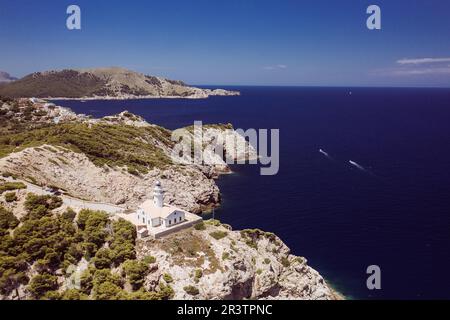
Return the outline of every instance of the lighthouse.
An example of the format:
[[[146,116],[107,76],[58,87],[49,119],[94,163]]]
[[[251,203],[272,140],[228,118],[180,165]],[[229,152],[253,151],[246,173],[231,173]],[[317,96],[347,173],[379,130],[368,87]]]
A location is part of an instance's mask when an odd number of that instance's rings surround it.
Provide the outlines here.
[[[164,205],[164,192],[161,186],[161,185],[160,181],[157,181],[153,192],[153,201],[155,206],[159,208],[162,208]]]

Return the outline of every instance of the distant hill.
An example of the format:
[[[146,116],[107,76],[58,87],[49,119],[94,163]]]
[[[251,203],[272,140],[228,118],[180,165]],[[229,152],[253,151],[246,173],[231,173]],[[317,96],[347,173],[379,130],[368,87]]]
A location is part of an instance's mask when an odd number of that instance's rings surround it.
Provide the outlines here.
[[[0,83],[6,83],[17,80],[17,78],[10,76],[10,74],[6,72],[2,71],[0,71]]]
[[[139,73],[121,68],[114,67],[112,68],[102,68],[75,70],[69,69],[58,71],[50,71],[33,73],[19,80],[7,84],[0,87],[0,95],[10,97],[64,98],[83,99],[95,98],[102,99],[126,99],[144,97],[174,97],[197,98],[205,98],[211,95],[235,95],[240,93],[223,90],[213,90],[203,89],[187,86],[183,81],[171,80]]]

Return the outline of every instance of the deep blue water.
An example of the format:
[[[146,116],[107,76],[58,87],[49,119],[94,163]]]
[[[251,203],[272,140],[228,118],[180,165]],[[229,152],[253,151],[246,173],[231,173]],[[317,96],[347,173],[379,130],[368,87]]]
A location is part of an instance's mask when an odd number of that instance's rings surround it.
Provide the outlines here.
[[[84,103],[71,101],[57,101],[62,105],[68,106],[77,112],[90,114],[96,117],[117,113],[125,109],[144,117],[149,121],[172,129],[193,124],[193,120],[202,120],[206,123],[231,122],[237,128],[280,128],[280,173],[275,176],[260,176],[258,166],[234,166],[235,174],[221,177],[218,183],[223,195],[223,207],[216,212],[216,217],[236,228],[258,228],[274,232],[284,240],[294,253],[307,257],[310,264],[343,293],[354,298],[423,299],[450,297],[450,89],[309,88],[240,87],[241,97],[215,97],[205,100],[177,100],[89,101]],[[366,288],[366,267],[373,264],[380,265],[382,273],[382,289],[374,292]],[[348,163],[350,159],[365,167],[367,172],[359,170]],[[320,147],[328,152],[332,161],[317,151]]]

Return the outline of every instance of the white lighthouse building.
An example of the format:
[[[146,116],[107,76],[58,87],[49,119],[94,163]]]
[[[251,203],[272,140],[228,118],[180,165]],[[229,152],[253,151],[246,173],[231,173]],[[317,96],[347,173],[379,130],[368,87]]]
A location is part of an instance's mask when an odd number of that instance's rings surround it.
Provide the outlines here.
[[[185,221],[187,212],[171,205],[164,203],[164,192],[159,181],[157,181],[153,193],[153,199],[145,201],[138,209],[136,212],[137,216],[137,221],[139,226],[145,226],[150,231],[151,228],[158,228],[156,227],[169,228],[175,226]]]

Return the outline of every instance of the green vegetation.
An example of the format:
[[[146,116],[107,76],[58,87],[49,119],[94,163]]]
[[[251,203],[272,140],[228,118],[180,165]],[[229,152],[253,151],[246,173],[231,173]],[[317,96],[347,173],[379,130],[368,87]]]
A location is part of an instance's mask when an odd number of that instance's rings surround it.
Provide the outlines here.
[[[219,240],[227,236],[228,234],[227,232],[218,230],[218,231],[211,232],[210,234],[214,239]]]
[[[183,288],[185,292],[193,296],[198,295],[199,293],[199,289],[194,286],[190,285],[188,286],[186,286]]]
[[[63,202],[62,203],[62,199],[56,196],[47,195],[43,196],[40,196],[30,193],[27,196],[25,203],[25,208],[28,213],[25,219],[39,219],[46,216],[51,215],[51,211],[61,206]]]
[[[131,223],[123,219],[118,220],[113,222],[112,227],[113,231],[110,242],[110,247],[112,251],[114,261],[112,262],[117,266],[127,260],[131,260],[136,258],[135,246],[136,234],[136,230],[135,226]]]
[[[34,299],[61,300],[81,300],[91,298],[103,300],[124,299],[167,299],[173,297],[173,289],[169,286],[162,285],[157,292],[148,292],[142,288],[149,264],[155,262],[155,258],[150,256],[142,261],[135,260],[135,244],[136,234],[134,226],[125,220],[110,221],[106,213],[98,211],[82,210],[75,221],[76,213],[70,208],[60,215],[55,215],[52,211],[61,205],[61,199],[53,196],[40,196],[29,194],[24,205],[27,211],[19,227],[19,221],[11,212],[0,206],[0,294],[9,295],[21,285],[25,285]],[[58,270],[65,271],[70,265],[77,264],[83,256],[91,260],[89,266],[81,275],[81,290],[70,289],[60,294],[57,291],[59,287],[56,275]],[[122,264],[124,275],[135,291],[127,292],[124,288],[125,282],[121,275],[111,272],[111,267],[118,267]],[[32,265],[40,273],[31,279],[26,276]]]
[[[72,209],[71,208],[67,208],[67,210],[62,214],[62,218],[68,221],[73,222],[76,216],[76,212]]]
[[[35,73],[1,87],[0,90],[0,94],[9,97],[36,97],[40,98],[51,97],[58,97],[79,98],[97,93],[103,89],[106,85],[105,81],[91,74],[83,73],[73,70],[63,70],[59,72],[45,73]]]
[[[9,191],[21,189],[26,189],[26,185],[20,182],[5,182],[0,184],[0,194],[2,194],[7,191]]]
[[[268,239],[270,243],[275,243],[277,242],[277,238],[275,234],[269,232],[265,232],[261,230],[257,229],[245,229],[247,230],[242,230],[240,233],[243,241],[250,247],[256,250],[258,250],[258,240],[264,238]]]
[[[141,288],[144,282],[144,279],[148,272],[149,271],[148,266],[145,262],[138,261],[134,260],[128,260],[123,263],[123,269],[126,276],[129,282],[132,286],[134,290]]]
[[[291,263],[288,258],[289,257],[282,257],[281,262],[282,265],[286,268],[288,268],[291,264]]]
[[[265,258],[263,262],[265,264],[270,264],[271,260],[269,258]]]
[[[62,293],[61,298],[63,300],[88,300],[89,298],[88,296],[81,291],[76,289],[68,289]]]
[[[242,237],[245,238],[257,239],[261,238],[265,238],[269,239],[270,242],[275,242],[277,239],[276,235],[270,232],[266,232],[259,229],[245,229],[240,232]]]
[[[101,270],[95,270],[93,277],[93,290],[94,296],[96,300],[120,300],[124,299],[124,295],[123,286],[124,283],[122,278],[118,275],[112,273],[110,269],[103,269]]]
[[[168,284],[173,282],[173,279],[171,275],[167,273],[166,272],[163,276],[164,281]]]
[[[17,176],[9,172],[3,172],[1,175],[2,177],[7,178],[11,178],[16,179],[17,177]]]
[[[144,260],[142,261],[148,265],[152,264],[156,262],[156,258],[152,256],[147,256],[143,259]]]
[[[113,253],[110,249],[106,248],[101,248],[96,252],[95,256],[92,260],[93,263],[97,269],[105,269],[110,268],[111,265],[113,261]]]
[[[208,220],[207,220],[203,223],[205,223],[212,226],[217,226],[215,227],[221,226],[221,222],[219,220],[215,219],[210,219]]]
[[[194,280],[197,284],[202,277],[203,275],[203,273],[202,269],[196,269],[195,272],[194,276]]]
[[[3,235],[7,233],[8,229],[13,229],[19,224],[19,220],[13,215],[13,213],[0,206],[0,235]]]
[[[52,291],[54,291],[58,289],[57,277],[53,275],[46,273],[44,274],[40,274],[36,275],[33,279],[31,279],[28,289],[35,299],[36,298],[41,298],[45,295]]]
[[[250,247],[256,250],[258,250],[258,247],[257,242],[251,239],[247,239],[246,241],[245,239],[245,243]]]
[[[159,288],[160,286],[160,291],[158,292],[160,300],[165,300],[173,298],[174,294],[174,292],[173,288],[169,285],[165,285],[161,283],[160,282]]]
[[[222,260],[228,260],[230,257],[230,253],[228,252],[223,252],[222,256]]]
[[[5,196],[5,201],[9,203],[12,202],[17,201],[17,196],[15,192],[9,192],[11,193],[6,193]]]
[[[202,221],[194,225],[195,230],[197,230],[201,231],[206,229],[205,223]]]
[[[154,167],[163,168],[172,163],[169,157],[159,148],[155,146],[154,141],[156,139],[169,146],[173,145],[169,131],[163,128],[155,126],[147,127],[137,127],[122,125],[98,124],[90,125],[81,123],[52,124],[46,127],[21,131],[23,132],[2,135],[0,139],[0,157],[5,156],[10,153],[29,147],[35,147],[47,144],[64,147],[74,152],[83,153],[98,166],[126,167],[131,174],[145,173]]]

